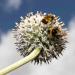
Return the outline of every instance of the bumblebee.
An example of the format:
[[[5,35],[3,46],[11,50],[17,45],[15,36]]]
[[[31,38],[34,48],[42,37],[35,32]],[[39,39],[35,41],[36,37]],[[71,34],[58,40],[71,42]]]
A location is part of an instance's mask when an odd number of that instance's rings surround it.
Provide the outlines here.
[[[58,36],[59,33],[62,33],[61,29],[58,27],[51,27],[50,29],[49,27],[48,34],[49,38],[53,37]]]
[[[52,16],[49,14],[47,15],[43,18],[41,22],[45,24],[46,24],[53,21],[54,17],[55,16]]]

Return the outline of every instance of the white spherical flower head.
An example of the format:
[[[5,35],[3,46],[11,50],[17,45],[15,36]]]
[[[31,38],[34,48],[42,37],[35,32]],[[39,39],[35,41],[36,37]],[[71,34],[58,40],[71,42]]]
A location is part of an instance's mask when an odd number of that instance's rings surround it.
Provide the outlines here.
[[[31,13],[27,14],[27,16],[23,17],[21,17],[21,19],[20,23],[17,23],[15,28],[14,31],[15,33],[14,34],[16,39],[16,43],[18,51],[22,54],[21,55],[25,57],[29,55],[34,49],[38,47],[39,48],[41,48],[41,51],[39,55],[34,59],[31,61],[34,61],[38,63],[47,62],[49,63],[50,62],[52,58],[56,58],[56,60],[60,53],[61,54],[62,54],[62,50],[63,51],[65,47],[65,43],[67,42],[66,39],[67,31],[62,28],[64,24],[63,22],[60,22],[58,16],[55,15],[50,13],[49,14],[45,13],[38,12],[35,14],[34,15],[31,11]]]

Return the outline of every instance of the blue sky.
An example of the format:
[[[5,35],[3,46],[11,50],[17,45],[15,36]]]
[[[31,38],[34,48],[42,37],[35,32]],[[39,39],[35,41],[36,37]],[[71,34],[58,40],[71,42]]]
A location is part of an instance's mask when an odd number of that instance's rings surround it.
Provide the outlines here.
[[[75,12],[75,0],[0,0],[0,31],[5,33],[6,32],[10,30],[15,26],[15,22],[21,21],[20,20],[20,16],[26,16],[27,13],[32,11],[33,12],[39,11],[46,12],[50,12],[55,14],[59,16],[60,16],[61,20],[66,24],[64,25],[68,25],[68,22],[74,14]]]

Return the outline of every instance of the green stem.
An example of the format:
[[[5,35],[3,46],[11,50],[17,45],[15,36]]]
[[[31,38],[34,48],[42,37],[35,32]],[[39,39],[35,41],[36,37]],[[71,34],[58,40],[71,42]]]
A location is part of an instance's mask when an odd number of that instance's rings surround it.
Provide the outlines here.
[[[40,48],[35,48],[37,49],[33,49],[35,50],[30,54],[24,58],[13,64],[1,70],[0,71],[0,75],[4,75],[7,74],[12,71],[18,68],[32,60],[36,57],[37,57],[41,50]]]

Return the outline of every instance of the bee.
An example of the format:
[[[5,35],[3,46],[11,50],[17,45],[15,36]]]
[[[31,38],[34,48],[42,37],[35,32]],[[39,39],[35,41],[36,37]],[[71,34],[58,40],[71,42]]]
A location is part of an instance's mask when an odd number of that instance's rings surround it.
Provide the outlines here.
[[[52,33],[54,28],[52,27],[50,27],[47,32],[48,33],[48,37],[51,38],[52,38]]]
[[[41,22],[45,24],[46,24],[53,21],[54,20],[54,16],[52,16],[49,14],[47,15],[43,18]]]
[[[55,37],[58,36],[59,33],[62,33],[62,30],[58,27],[50,27],[48,31],[48,34],[49,38]]]

